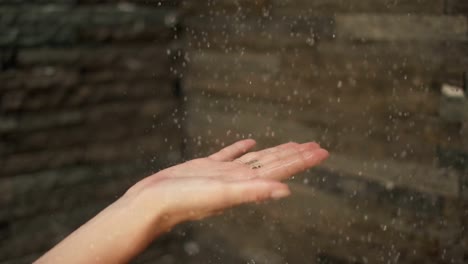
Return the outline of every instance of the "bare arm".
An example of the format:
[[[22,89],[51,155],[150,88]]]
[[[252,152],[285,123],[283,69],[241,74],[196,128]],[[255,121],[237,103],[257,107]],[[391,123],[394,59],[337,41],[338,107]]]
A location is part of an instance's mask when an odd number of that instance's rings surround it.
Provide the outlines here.
[[[316,165],[328,157],[328,152],[314,143],[289,143],[268,149],[244,154],[256,144],[254,140],[242,140],[206,158],[196,159],[161,171],[142,180],[130,188],[127,193],[65,239],[39,259],[35,263],[126,263],[141,252],[157,237],[181,222],[200,219],[214,214],[223,209],[249,202],[283,198],[290,194],[288,186],[280,181]]]

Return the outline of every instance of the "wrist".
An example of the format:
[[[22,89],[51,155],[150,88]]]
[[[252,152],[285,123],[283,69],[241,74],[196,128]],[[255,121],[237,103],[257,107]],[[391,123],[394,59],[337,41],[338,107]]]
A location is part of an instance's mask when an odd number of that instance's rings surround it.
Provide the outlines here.
[[[147,236],[155,235],[156,236],[164,231],[164,227],[166,227],[163,208],[157,204],[158,202],[142,192],[143,193],[133,194],[130,195],[127,193],[114,202],[109,208],[112,212],[113,215],[119,215],[119,218],[122,219],[122,224],[133,232]]]
[[[153,234],[154,237],[172,228],[176,224],[167,216],[169,215],[162,201],[155,193],[150,191],[145,188],[142,188],[137,191],[133,190],[134,186],[128,191],[112,205],[112,210],[121,214],[127,219],[131,219],[136,222],[135,228],[150,230],[152,231],[145,234],[149,235]]]
[[[124,195],[70,235],[64,240],[38,260],[37,263],[126,263],[145,249],[152,240],[164,231],[159,226],[161,215],[159,211],[151,210],[146,210],[145,205],[140,201],[139,197],[135,197]]]

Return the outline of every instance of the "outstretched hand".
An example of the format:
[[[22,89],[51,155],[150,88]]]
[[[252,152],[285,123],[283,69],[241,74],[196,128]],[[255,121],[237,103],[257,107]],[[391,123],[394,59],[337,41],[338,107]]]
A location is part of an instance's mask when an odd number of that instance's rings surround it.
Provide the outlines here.
[[[161,171],[139,182],[128,191],[128,195],[144,195],[149,210],[161,209],[171,226],[186,220],[200,219],[218,212],[223,209],[239,204],[270,199],[277,199],[290,195],[289,187],[280,181],[288,178],[298,173],[316,165],[328,157],[328,152],[315,143],[288,143],[259,151],[246,153],[256,145],[254,140],[246,139],[235,143],[208,157],[192,160]]]
[[[39,259],[36,263],[124,263],[129,261],[147,247],[157,236],[181,222],[203,218],[219,212],[229,207],[244,203],[282,198],[290,194],[288,186],[279,182],[316,165],[328,157],[328,152],[315,143],[288,143],[264,150],[247,153],[256,143],[251,139],[237,142],[208,157],[189,161],[163,170],[142,180],[130,188],[126,194],[73,233]]]

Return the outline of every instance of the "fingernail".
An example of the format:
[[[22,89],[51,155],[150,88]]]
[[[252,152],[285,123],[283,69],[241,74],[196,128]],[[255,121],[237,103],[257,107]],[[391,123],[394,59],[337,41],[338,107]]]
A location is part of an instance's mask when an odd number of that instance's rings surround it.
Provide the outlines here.
[[[309,143],[304,143],[300,145],[299,150],[300,151],[304,151],[313,149],[317,149],[320,148],[320,145],[314,142],[307,142]]]
[[[277,189],[279,190],[275,190],[271,193],[270,197],[273,199],[280,199],[286,197],[290,195],[290,191],[287,189]]]
[[[328,157],[329,156],[329,152],[327,150],[323,149],[319,149],[318,151],[319,155],[321,155],[323,158],[324,159]]]
[[[312,150],[304,152],[304,157],[307,159],[312,157],[313,156],[318,156],[322,159],[327,158],[329,155],[328,151],[327,151],[323,149],[314,149],[316,150]]]

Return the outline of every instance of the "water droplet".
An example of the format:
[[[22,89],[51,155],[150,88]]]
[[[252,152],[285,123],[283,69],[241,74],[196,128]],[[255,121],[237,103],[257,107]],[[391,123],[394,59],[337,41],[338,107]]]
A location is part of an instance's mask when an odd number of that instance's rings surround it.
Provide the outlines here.
[[[197,243],[193,241],[190,241],[184,244],[184,251],[190,256],[196,255],[200,252],[200,248],[198,244]]]

